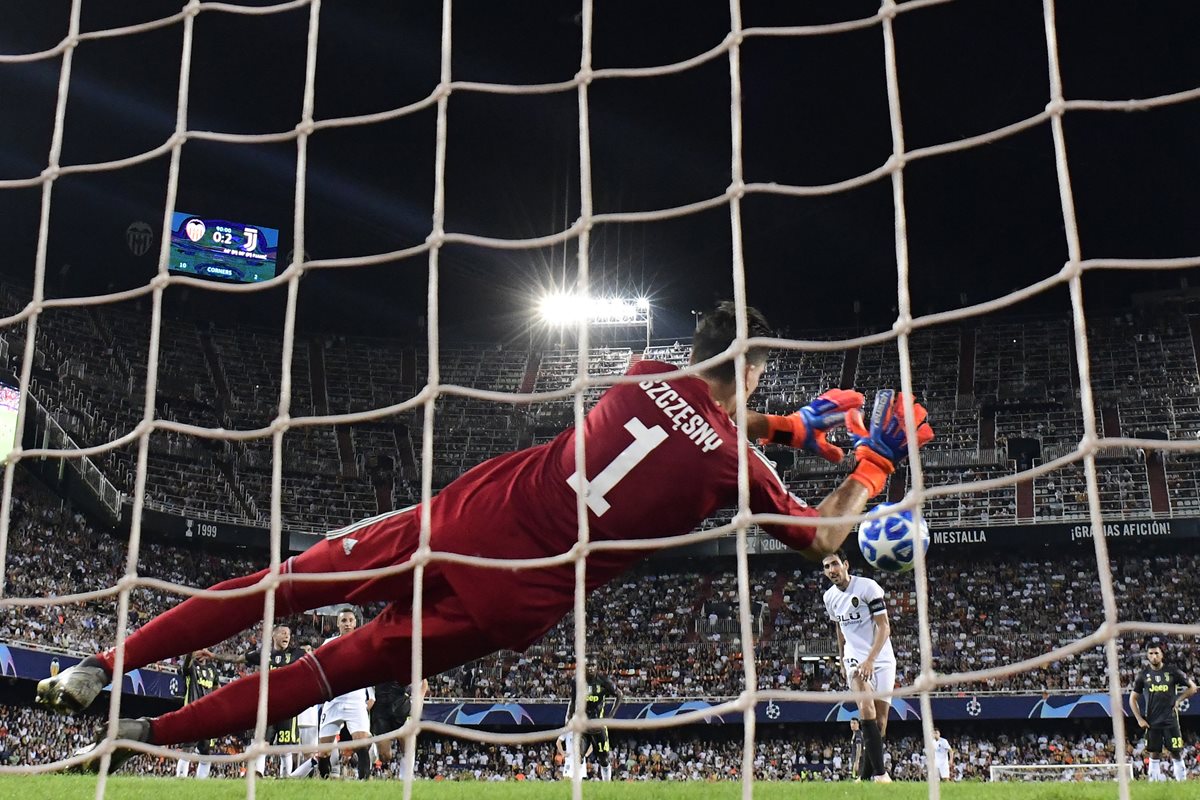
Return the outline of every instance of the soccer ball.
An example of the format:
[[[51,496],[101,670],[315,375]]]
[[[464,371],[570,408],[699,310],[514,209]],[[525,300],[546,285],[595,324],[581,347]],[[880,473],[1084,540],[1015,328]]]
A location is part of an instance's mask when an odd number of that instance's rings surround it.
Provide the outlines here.
[[[927,551],[930,539],[928,527],[922,518],[919,534],[913,522],[911,510],[898,510],[881,517],[864,521],[858,528],[858,540],[860,549],[867,562],[874,568],[889,572],[900,573],[910,571],[914,565],[914,551],[918,539],[922,548]],[[890,502],[878,505],[877,510],[891,507]]]

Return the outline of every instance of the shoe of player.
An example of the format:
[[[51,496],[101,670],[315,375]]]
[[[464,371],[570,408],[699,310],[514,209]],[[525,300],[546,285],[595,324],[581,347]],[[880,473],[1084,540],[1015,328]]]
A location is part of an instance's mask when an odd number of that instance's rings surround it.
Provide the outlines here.
[[[116,738],[140,742],[149,742],[151,727],[149,719],[144,717],[137,719],[122,719],[118,721]],[[121,747],[117,747],[112,752],[108,770],[109,774],[115,772],[129,760],[141,752]],[[98,774],[103,756],[98,754],[68,768],[67,772]],[[93,753],[98,750],[104,738],[103,730],[94,743],[76,751],[75,756]]]
[[[886,772],[884,774],[873,776],[872,781],[876,783],[892,783],[891,777]]]
[[[36,693],[36,703],[61,713],[75,713],[87,708],[101,691],[111,680],[106,670],[101,666],[89,663],[85,661],[71,667],[54,676],[43,679],[38,683]]]

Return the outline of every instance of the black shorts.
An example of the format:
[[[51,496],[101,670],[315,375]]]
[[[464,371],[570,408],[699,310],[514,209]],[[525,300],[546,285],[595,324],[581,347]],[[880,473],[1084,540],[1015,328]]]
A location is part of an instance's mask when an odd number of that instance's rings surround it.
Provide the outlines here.
[[[611,748],[609,737],[609,733],[607,727],[589,732],[586,736],[586,743],[584,747],[584,752],[587,752],[587,745],[590,745],[592,749],[592,755],[599,761],[604,762],[608,759]]]
[[[372,735],[380,735],[399,729],[408,718],[408,714],[400,715],[404,708],[396,708],[392,704],[376,702],[370,712],[370,726]]]
[[[269,727],[266,736],[267,740],[273,745],[300,745],[300,740],[298,722],[297,718],[294,717]]]
[[[1174,754],[1178,754],[1182,751],[1184,744],[1179,721],[1177,717],[1166,724],[1152,724],[1146,734],[1147,750],[1150,754],[1159,754],[1164,748]]]
[[[216,739],[207,739],[188,744],[181,745],[180,748],[186,750],[193,746],[200,755],[212,755],[217,749],[218,743]]]

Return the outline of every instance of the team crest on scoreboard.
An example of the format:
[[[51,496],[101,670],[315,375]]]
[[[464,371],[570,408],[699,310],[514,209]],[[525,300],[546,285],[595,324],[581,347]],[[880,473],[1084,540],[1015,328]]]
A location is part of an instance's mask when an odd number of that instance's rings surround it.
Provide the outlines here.
[[[192,218],[186,223],[184,231],[189,240],[193,242],[198,242],[204,235],[206,231],[205,223],[201,220],[196,218]]]

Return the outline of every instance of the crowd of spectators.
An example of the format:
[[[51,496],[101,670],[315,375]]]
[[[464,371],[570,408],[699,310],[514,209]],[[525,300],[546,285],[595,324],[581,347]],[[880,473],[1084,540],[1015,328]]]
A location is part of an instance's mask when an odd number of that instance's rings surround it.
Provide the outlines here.
[[[739,729],[713,731],[694,727],[680,730],[612,733],[612,763],[614,780],[724,781],[742,779],[744,743]],[[1115,763],[1115,743],[1109,732],[1076,728],[1047,731],[994,726],[988,730],[945,734],[955,752],[951,781],[988,780],[991,766],[1063,765],[1081,768],[1077,774],[1057,773],[1060,779],[1084,778],[1086,765]],[[564,759],[552,741],[517,744],[476,742],[435,735],[418,736],[415,775],[428,780],[562,780]],[[831,724],[818,729],[809,726],[788,734],[779,729],[763,729],[754,746],[754,779],[761,781],[844,781],[852,778],[852,755],[847,726]],[[0,705],[0,766],[34,766],[55,761],[90,743],[105,718],[92,715],[59,716],[30,706]],[[885,760],[894,779],[920,781],[928,777],[923,741],[911,726],[885,742]],[[124,768],[128,774],[174,776],[175,759],[143,755]],[[1126,744],[1126,756],[1133,765],[1135,777],[1144,777],[1145,741],[1141,739]],[[1200,775],[1195,736],[1187,735],[1184,758],[1191,776]],[[243,736],[221,739],[217,754],[239,754],[249,741]],[[214,764],[212,777],[233,778],[244,774],[243,763]],[[386,764],[376,761],[377,777],[401,777],[401,759]]]
[[[18,480],[13,495],[5,565],[5,596],[50,598],[112,588],[126,573],[127,544],[111,532],[93,526],[87,518],[31,482]],[[82,602],[0,607],[0,642],[30,646],[44,650],[87,655],[109,647],[116,635],[117,599],[116,593]],[[255,556],[182,549],[144,541],[139,550],[138,574],[192,587],[206,587],[232,576],[249,573],[266,566],[265,554]],[[142,586],[131,591],[128,614],[130,631],[181,601],[181,596],[160,589]],[[291,625],[298,640],[317,643],[335,628],[329,619],[311,614],[280,621]],[[249,650],[262,639],[258,626],[221,646],[236,651]],[[159,666],[173,669],[173,661]]]
[[[983,320],[978,327],[913,331],[908,347],[914,382],[931,411],[939,435],[927,450],[931,466],[966,468],[927,476],[934,486],[1004,476],[1033,464],[1026,449],[1009,456],[1005,444],[1012,437],[1037,441],[1042,462],[1075,448],[1083,431],[1069,319]],[[81,446],[96,445],[127,433],[142,419],[149,323],[146,306],[137,302],[89,310],[58,307],[45,315],[39,328],[34,395]],[[1093,381],[1104,435],[1159,431],[1174,439],[1192,439],[1200,430],[1197,366],[1187,317],[1175,308],[1089,319]],[[417,409],[379,420],[395,431],[338,435],[332,425],[289,430],[283,457],[282,513],[287,530],[319,532],[377,512],[377,496],[412,500],[421,481],[415,457],[424,416]],[[156,417],[213,428],[254,429],[268,424],[278,412],[283,342],[278,332],[166,318],[163,322]],[[271,494],[269,440],[217,443],[171,432],[151,437],[146,498],[154,508],[265,527]],[[300,337],[293,343],[291,415],[295,416],[378,409],[409,399],[423,387],[430,371],[423,347],[382,338]],[[434,490],[488,457],[549,438],[574,421],[569,398],[516,407],[448,395],[439,400],[432,473]],[[824,389],[848,381],[868,391],[900,380],[895,341],[849,350],[778,350],[753,401],[771,412],[788,412]],[[447,343],[438,357],[441,383],[507,392],[560,390],[576,379],[576,351]],[[935,500],[929,512],[933,524],[1006,524],[1016,520],[1015,489],[1011,487]],[[1153,477],[1136,464],[1101,466],[1103,511],[1134,517],[1149,515]],[[1073,518],[1086,512],[1078,470],[1039,478],[1033,516],[1040,521]],[[640,356],[687,363],[690,344],[645,348],[599,346],[590,354],[589,371],[594,376],[618,375]],[[1171,468],[1168,498],[1177,514],[1200,509],[1200,462],[1182,457]],[[110,480],[127,494],[135,486],[134,448],[126,447],[95,458]],[[28,301],[28,287],[0,286],[0,313],[14,313]],[[855,331],[796,332],[797,339],[854,337]],[[395,467],[385,478],[362,465],[382,458]],[[0,332],[11,353],[19,350],[19,333]],[[813,482],[802,480],[793,488],[812,497]],[[593,386],[585,393],[590,404],[604,389]]]
[[[744,690],[744,649],[741,645],[737,583],[729,564],[714,559],[679,563],[653,562],[595,592],[588,600],[588,644],[630,696],[675,698],[733,696]],[[1093,632],[1104,621],[1098,576],[1090,550],[1049,556],[1014,555],[981,568],[969,559],[947,555],[928,564],[934,668],[943,673],[992,668],[1039,656]],[[819,600],[828,584],[818,570],[797,558],[781,557],[754,561],[749,590],[760,689],[835,690],[845,687],[835,659],[801,660],[800,655],[834,655],[833,632]],[[45,493],[19,486],[13,501],[6,564],[6,596],[51,597],[112,587],[125,574],[126,544]],[[525,653],[503,653],[435,677],[432,684],[436,696],[549,698],[569,696],[574,634],[574,618],[570,615]],[[1188,552],[1122,550],[1113,555],[1111,567],[1121,618],[1189,624],[1200,606],[1200,577]],[[0,607],[0,641],[87,654],[108,647],[116,633],[116,596],[82,602]],[[264,559],[142,543],[138,574],[200,588],[262,567]],[[976,684],[950,684],[949,690],[983,691],[1102,690],[1108,683],[1103,649],[1095,648],[1030,670]],[[874,573],[887,592],[901,686],[912,682],[919,666],[913,577]],[[129,623],[132,630],[178,602],[176,594],[139,586],[130,595]],[[331,628],[330,619],[311,614],[287,620],[297,641],[317,641]],[[1126,683],[1139,661],[1139,640],[1126,637],[1121,680]],[[1190,649],[1170,644],[1172,663],[1194,674],[1200,666]],[[241,652],[254,646],[261,635],[256,629],[219,646]]]
[[[66,715],[54,714],[36,707],[0,704],[0,766],[35,766],[59,760],[92,743],[105,721],[103,717],[88,714]],[[143,756],[136,761],[131,770],[142,775],[174,776],[178,760],[155,756]],[[245,743],[241,737],[225,737],[219,741],[213,754],[230,755],[243,751]],[[211,777],[235,777],[244,773],[239,762],[212,765]]]
[[[743,655],[738,636],[731,575],[694,572],[666,575],[639,570],[594,595],[589,603],[589,645],[629,695],[673,698],[735,695],[744,689]],[[1103,621],[1099,579],[1090,552],[1075,558],[1025,557],[990,562],[985,570],[966,558],[931,562],[929,576],[934,664],[941,674],[991,668],[1041,656],[1093,632]],[[835,659],[802,660],[799,654],[833,653],[832,632],[819,599],[828,582],[808,565],[788,569],[755,567],[751,574],[751,597],[759,601],[764,622],[754,648],[760,688],[824,691],[846,689]],[[573,660],[573,617],[568,617],[527,653],[501,655],[434,678],[435,694],[472,697],[512,696],[530,698],[562,696],[570,691],[568,668]],[[1191,553],[1128,553],[1112,558],[1113,579],[1122,619],[1180,623],[1194,622],[1195,609],[1200,607],[1200,583]],[[1031,670],[972,684],[948,684],[947,691],[1105,691],[1108,678],[1103,648],[1096,647]],[[918,631],[911,577],[873,573],[887,591],[900,686],[911,684],[919,669]],[[1122,684],[1127,686],[1142,660],[1140,637],[1123,638]],[[1193,648],[1170,641],[1167,658],[1191,675],[1200,670]],[[711,613],[729,625],[712,625]]]

